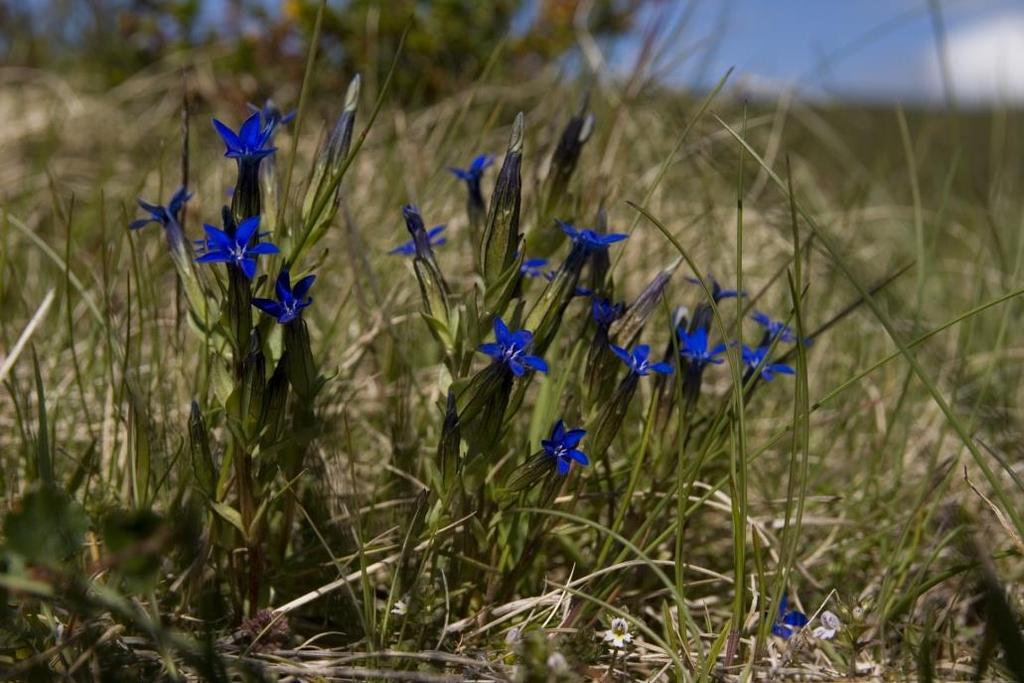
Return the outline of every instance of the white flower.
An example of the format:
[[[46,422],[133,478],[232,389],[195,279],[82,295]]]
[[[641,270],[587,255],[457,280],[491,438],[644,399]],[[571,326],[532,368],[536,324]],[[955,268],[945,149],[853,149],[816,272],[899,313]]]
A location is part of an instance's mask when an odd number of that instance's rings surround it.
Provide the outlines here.
[[[821,625],[813,629],[812,633],[813,637],[823,640],[829,640],[835,637],[836,633],[842,628],[842,624],[838,617],[830,611],[825,610],[819,618]]]
[[[553,652],[547,659],[547,668],[552,672],[558,674],[566,673],[569,669],[567,661],[563,655],[559,652]]]
[[[403,616],[407,613],[408,605],[404,599],[398,599],[394,604],[391,610],[391,613],[398,616]]]
[[[505,637],[505,641],[508,646],[513,647],[521,640],[521,630],[517,627],[513,627],[506,633]]]
[[[628,623],[624,618],[618,617],[611,620],[610,628],[604,633],[604,642],[609,643],[612,648],[619,649],[624,649],[628,643],[632,643],[633,637],[629,632]]]

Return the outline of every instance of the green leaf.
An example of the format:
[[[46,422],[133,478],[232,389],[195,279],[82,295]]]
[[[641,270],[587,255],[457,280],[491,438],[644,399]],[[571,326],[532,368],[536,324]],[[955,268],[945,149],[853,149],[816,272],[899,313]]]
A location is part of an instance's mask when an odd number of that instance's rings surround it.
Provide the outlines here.
[[[158,547],[147,543],[156,537],[163,527],[163,519],[151,510],[119,510],[111,513],[102,522],[102,536],[107,549],[112,555],[112,564],[122,578],[124,590],[130,593],[143,593],[153,588],[158,579],[161,559]]]
[[[227,504],[222,502],[210,502],[211,507],[216,514],[229,523],[241,532],[243,538],[247,538],[247,532],[245,528],[239,511]]]
[[[15,510],[9,514],[4,523],[4,530],[7,546],[10,550],[24,556],[28,561],[52,564],[64,563],[79,551],[83,537],[90,524],[84,509],[64,492],[52,486],[37,485],[26,493]]]

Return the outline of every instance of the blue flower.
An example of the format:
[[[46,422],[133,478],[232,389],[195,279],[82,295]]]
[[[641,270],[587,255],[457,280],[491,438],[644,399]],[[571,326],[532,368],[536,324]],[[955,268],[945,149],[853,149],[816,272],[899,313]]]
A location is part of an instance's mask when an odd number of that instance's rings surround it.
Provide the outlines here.
[[[583,245],[587,249],[591,251],[607,249],[609,245],[627,239],[629,235],[617,233],[607,234],[603,235],[590,229],[578,229],[568,223],[555,219],[558,226],[571,238],[574,243]]]
[[[438,237],[445,229],[446,225],[437,225],[427,232],[428,239],[430,247],[437,247],[446,244],[446,237]],[[388,253],[397,255],[414,256],[416,252],[415,240],[410,240],[392,249]]]
[[[247,105],[250,111],[261,115],[261,123],[264,128],[270,127],[274,131],[279,126],[287,125],[294,119],[297,113],[296,111],[285,114],[275,104],[272,100],[267,99],[262,108],[250,103]]]
[[[795,609],[789,609],[787,596],[783,596],[780,601],[778,612],[771,629],[772,634],[787,640],[791,638],[797,630],[805,626],[808,622],[807,616],[801,612]]]
[[[612,350],[630,369],[632,373],[638,376],[647,376],[651,371],[665,375],[672,374],[674,368],[671,364],[663,362],[649,363],[650,346],[644,344],[636,346],[632,353],[620,347],[614,345],[610,345]]]
[[[692,332],[688,332],[680,326],[677,332],[680,345],[680,354],[689,361],[692,367],[701,368],[710,363],[721,364],[724,360],[718,357],[726,351],[727,347],[726,343],[720,343],[708,351],[708,332],[704,327],[699,327]]]
[[[549,439],[542,440],[542,445],[547,455],[555,461],[558,473],[565,476],[570,470],[571,462],[575,461],[583,466],[589,465],[589,460],[585,454],[576,448],[586,432],[582,429],[566,430],[563,421],[559,420],[554,426]]]
[[[742,359],[744,364],[748,369],[748,373],[752,373],[761,365],[760,375],[766,381],[772,381],[776,374],[781,374],[794,375],[795,371],[791,366],[781,363],[766,362],[765,360],[769,350],[769,346],[760,346],[753,350],[745,345],[742,348]]]
[[[746,296],[745,292],[732,289],[723,289],[715,278],[711,274],[707,274],[704,281],[710,283],[711,287],[712,298],[716,304],[721,300]],[[694,284],[701,284],[699,278],[687,277],[686,280]]]
[[[450,167],[449,171],[458,178],[466,182],[473,188],[478,188],[481,179],[485,170],[492,165],[494,160],[492,156],[488,154],[480,154],[473,159],[468,168],[465,169]]]
[[[293,287],[290,281],[290,275],[288,269],[282,269],[278,277],[275,287],[277,301],[261,298],[253,298],[252,303],[255,307],[276,318],[280,324],[285,324],[301,316],[301,311],[312,303],[312,298],[307,296],[309,290],[315,280],[315,275],[309,275],[299,280]]]
[[[791,328],[780,321],[773,320],[766,314],[756,310],[750,317],[766,330],[766,342],[762,342],[762,345],[766,345],[776,338],[783,342],[792,343],[796,341],[797,337]]]
[[[595,297],[592,302],[592,316],[595,322],[598,326],[606,328],[621,316],[625,308],[623,303],[619,303],[613,304],[609,298],[600,298]]]
[[[135,220],[128,226],[132,230],[137,230],[153,222],[157,223],[166,228],[172,223],[180,225],[181,215],[185,204],[192,195],[188,193],[185,187],[181,187],[174,193],[166,206],[150,204],[141,198],[137,200],[138,205],[149,214],[149,217]]]
[[[243,123],[237,134],[229,127],[217,119],[213,119],[213,125],[225,144],[226,148],[225,156],[243,161],[257,161],[273,153],[277,149],[270,145],[274,131],[274,126],[272,122],[261,126],[261,113],[254,113]]]
[[[549,261],[544,258],[534,258],[525,260],[520,267],[520,272],[525,276],[531,278],[543,277],[548,280],[552,280],[555,274],[554,271],[543,270]]]
[[[224,262],[234,264],[241,269],[250,280],[256,274],[256,256],[280,253],[278,247],[268,242],[259,242],[257,233],[260,220],[259,215],[243,220],[237,227],[233,236],[213,226],[205,224],[207,252],[195,259],[201,263]],[[249,244],[256,237],[255,244]]]
[[[496,343],[485,343],[480,345],[479,351],[493,358],[496,362],[507,365],[515,376],[521,376],[525,374],[527,368],[544,373],[548,372],[548,366],[544,360],[537,356],[527,354],[533,342],[533,336],[531,332],[523,329],[512,332],[500,317],[496,317],[494,321],[494,328]]]

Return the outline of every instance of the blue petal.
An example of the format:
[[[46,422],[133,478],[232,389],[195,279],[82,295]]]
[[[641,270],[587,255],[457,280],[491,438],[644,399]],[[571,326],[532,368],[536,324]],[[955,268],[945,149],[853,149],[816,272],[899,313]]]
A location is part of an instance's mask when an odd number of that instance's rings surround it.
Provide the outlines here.
[[[789,612],[782,618],[782,622],[786,625],[799,628],[805,626],[808,622],[807,616],[798,610],[794,610]]]
[[[571,237],[576,237],[578,234],[577,230],[571,224],[555,219],[556,224],[568,235]]]
[[[239,265],[246,277],[251,280],[255,275],[257,266],[255,258],[242,258]]]
[[[260,242],[247,249],[247,253],[258,255],[267,255],[280,253],[280,249],[274,244],[267,242]]]
[[[283,307],[278,303],[270,299],[254,298],[251,304],[268,314],[276,318],[280,318],[284,313]]]
[[[631,368],[634,366],[633,359],[632,355],[627,351],[620,347],[610,344],[611,350],[625,363]]]
[[[478,347],[478,351],[496,359],[500,359],[503,354],[501,347],[495,343],[483,343]]]
[[[446,226],[443,223],[442,225],[438,225],[432,228],[427,232],[428,238],[432,239],[443,231],[444,231]]]
[[[242,146],[242,142],[232,129],[218,120],[213,118],[213,126],[226,146],[226,156],[233,152],[237,152],[241,150]]]
[[[581,429],[573,429],[566,432],[562,441],[564,446],[571,449],[576,447],[585,435],[587,430]]]
[[[525,373],[525,369],[524,364],[513,358],[508,360],[508,367],[516,377],[522,377]]]
[[[146,218],[144,219],[139,219],[132,221],[129,225],[129,230],[137,230],[153,222],[158,222],[151,218]]]
[[[278,299],[283,302],[289,299],[293,298],[292,289],[290,282],[290,274],[287,268],[282,268],[276,281],[275,286],[275,292]]]
[[[569,451],[569,456],[574,460],[580,464],[586,466],[590,464],[588,457],[580,450],[573,449]]]
[[[668,375],[673,373],[674,369],[672,365],[668,363],[660,362],[649,365],[650,370],[664,375]]]
[[[530,355],[524,355],[522,358],[522,362],[531,368],[542,373],[547,373],[549,368],[546,362],[541,357]]]
[[[203,227],[207,235],[207,248],[228,250],[233,246],[233,240],[223,231],[215,227],[205,223]]]
[[[252,114],[242,125],[238,133],[238,137],[245,146],[254,150],[260,148],[260,115],[258,112]]]
[[[235,235],[235,240],[237,244],[247,245],[259,228],[260,218],[258,215],[244,219],[237,227]]]
[[[564,421],[559,419],[554,426],[551,433],[550,441],[555,444],[562,444],[565,436]]]
[[[511,335],[509,329],[500,316],[496,316],[493,325],[496,341],[503,346],[507,346]]]
[[[292,290],[293,297],[300,300],[305,299],[306,295],[316,279],[315,275],[311,274],[304,277],[295,284]]]
[[[628,239],[630,235],[626,234],[612,233],[614,234],[605,235],[600,238],[600,242],[605,245],[610,244],[624,240]]]
[[[199,263],[231,262],[235,259],[230,252],[218,249],[219,250],[212,250],[196,258],[195,261]]]
[[[560,475],[567,475],[570,470],[570,462],[564,459],[560,458],[557,461],[557,470]]]

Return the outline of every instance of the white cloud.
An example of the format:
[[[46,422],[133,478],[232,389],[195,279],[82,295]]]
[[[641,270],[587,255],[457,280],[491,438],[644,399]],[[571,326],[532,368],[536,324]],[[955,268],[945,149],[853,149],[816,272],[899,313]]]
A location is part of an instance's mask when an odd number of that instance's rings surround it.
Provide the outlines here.
[[[981,104],[993,102],[1024,103],[1024,13],[1008,12],[949,29],[947,37],[947,57],[954,96],[958,102],[969,104]],[[943,81],[935,49],[933,44],[928,48],[930,54],[925,55],[924,79],[928,93],[937,99],[943,98]]]

